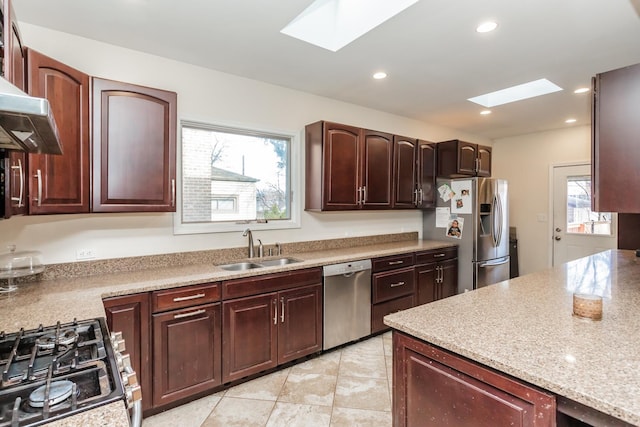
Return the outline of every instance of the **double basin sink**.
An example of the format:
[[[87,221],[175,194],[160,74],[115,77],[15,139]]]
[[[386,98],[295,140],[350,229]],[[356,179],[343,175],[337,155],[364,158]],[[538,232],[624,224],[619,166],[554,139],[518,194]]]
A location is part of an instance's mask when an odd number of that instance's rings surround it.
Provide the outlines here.
[[[281,258],[271,259],[256,261],[257,262],[250,261],[246,261],[234,263],[229,264],[219,265],[219,267],[225,270],[232,271],[242,271],[261,268],[267,267],[280,266],[301,262],[302,261],[294,258],[286,257]]]

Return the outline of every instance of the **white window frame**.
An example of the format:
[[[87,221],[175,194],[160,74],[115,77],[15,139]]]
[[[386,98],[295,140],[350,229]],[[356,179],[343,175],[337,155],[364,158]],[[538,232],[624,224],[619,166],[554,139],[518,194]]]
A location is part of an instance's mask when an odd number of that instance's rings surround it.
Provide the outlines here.
[[[179,143],[177,149],[177,184],[176,211],[173,218],[174,235],[217,233],[242,231],[249,227],[254,231],[267,230],[290,229],[301,228],[300,214],[303,201],[301,191],[302,187],[301,176],[304,166],[304,161],[302,157],[302,130],[297,131],[277,129],[271,129],[244,123],[233,123],[216,121],[208,123],[190,120],[181,119],[178,128],[178,139]],[[290,180],[290,208],[291,212],[290,219],[282,220],[275,220],[264,222],[252,221],[230,222],[210,222],[182,223],[182,177],[183,173],[182,156],[182,126],[217,129],[224,128],[241,132],[245,131],[290,138],[290,162],[289,166]]]

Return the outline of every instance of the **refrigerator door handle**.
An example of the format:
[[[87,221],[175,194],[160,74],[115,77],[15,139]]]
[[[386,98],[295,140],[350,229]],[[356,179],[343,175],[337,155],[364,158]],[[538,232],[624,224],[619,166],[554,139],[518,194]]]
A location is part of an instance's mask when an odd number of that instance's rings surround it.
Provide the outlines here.
[[[503,208],[501,198],[498,196],[496,196],[496,202],[498,206],[498,213],[499,211],[498,220],[497,237],[496,246],[500,246],[502,238],[503,228],[504,224],[503,223]]]
[[[510,261],[509,257],[506,257],[498,261],[489,261],[478,263],[478,267],[482,268],[484,267],[488,267],[502,265],[507,263]]]

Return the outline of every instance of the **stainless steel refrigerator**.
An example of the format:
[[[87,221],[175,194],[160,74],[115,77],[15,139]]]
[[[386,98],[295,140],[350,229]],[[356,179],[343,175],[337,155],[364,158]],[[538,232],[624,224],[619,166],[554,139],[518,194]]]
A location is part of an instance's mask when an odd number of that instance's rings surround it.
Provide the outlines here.
[[[437,200],[436,209],[432,211],[425,211],[423,217],[423,239],[444,241],[458,244],[458,293],[460,293],[509,279],[509,262],[508,184],[505,180],[490,178],[468,178],[464,179],[437,179]]]

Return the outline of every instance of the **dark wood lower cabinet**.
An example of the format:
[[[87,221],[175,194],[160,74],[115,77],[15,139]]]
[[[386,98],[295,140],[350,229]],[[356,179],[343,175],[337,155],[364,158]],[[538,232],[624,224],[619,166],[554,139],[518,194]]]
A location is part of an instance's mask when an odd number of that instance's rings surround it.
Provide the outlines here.
[[[142,389],[142,402],[143,410],[149,410],[152,405],[151,371],[150,304],[149,293],[135,294],[104,299],[103,303],[106,313],[107,324],[110,331],[117,332],[122,332],[126,348],[125,353],[130,355],[132,366],[136,373]]]
[[[222,383],[220,353],[221,355],[221,303],[214,303],[161,313],[153,314],[153,406],[161,406],[213,388]]]
[[[223,382],[230,382],[273,367],[277,366],[277,303],[277,293],[272,293],[226,301],[222,304],[223,312]]]
[[[459,427],[495,426],[550,427],[556,424],[556,403],[555,396],[421,341],[398,332],[394,331],[393,420],[393,427],[407,426],[434,427],[454,426]]]
[[[230,382],[322,350],[322,284],[316,284],[288,290],[232,300],[223,302],[223,382]]]

